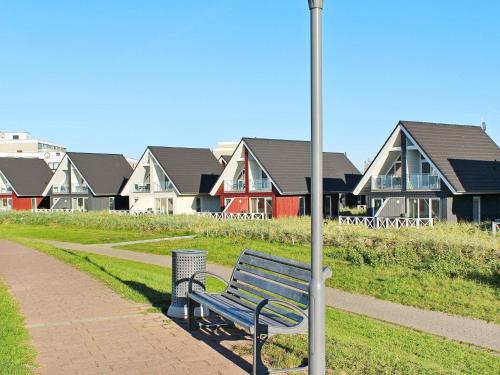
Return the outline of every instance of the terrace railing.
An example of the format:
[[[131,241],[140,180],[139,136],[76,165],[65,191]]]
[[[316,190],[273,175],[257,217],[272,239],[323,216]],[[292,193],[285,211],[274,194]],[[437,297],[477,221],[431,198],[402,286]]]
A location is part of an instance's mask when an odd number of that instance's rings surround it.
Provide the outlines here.
[[[492,234],[496,236],[498,234],[500,234],[500,220],[494,220],[496,221],[492,221]]]
[[[173,192],[174,190],[173,184],[169,182],[170,183],[155,183],[154,186],[154,192]]]
[[[439,176],[434,175],[430,174],[410,174],[407,179],[407,189],[416,190],[440,190],[440,180]]]
[[[396,190],[402,188],[402,179],[400,176],[388,175],[381,175],[377,176],[372,176],[372,190]]]
[[[77,185],[72,187],[72,192],[77,193],[88,193],[89,190],[87,185]]]
[[[3,194],[8,193],[8,194],[12,193],[12,188],[10,187],[1,187],[0,190],[0,194]]]
[[[434,224],[434,220],[429,218],[422,218],[384,217],[362,216],[339,216],[339,223],[342,225],[362,225],[366,227],[371,229],[384,228],[403,228],[414,227],[418,228],[423,227],[432,227]]]
[[[241,192],[245,191],[246,186],[244,180],[225,180],[224,183],[224,191],[227,192]]]
[[[263,213],[237,213],[215,212],[200,212],[197,216],[204,217],[210,217],[219,220],[263,220],[269,218]]]
[[[59,186],[53,186],[52,190],[54,194],[55,193],[68,193],[70,192],[70,188],[69,185],[61,185]]]
[[[137,183],[135,184],[134,185],[134,192],[137,193],[149,193],[151,190],[150,184],[149,183],[145,184]]]
[[[272,185],[269,179],[265,178],[267,179],[255,179],[250,181],[250,190],[253,191],[261,191],[265,192],[273,190],[272,189]]]

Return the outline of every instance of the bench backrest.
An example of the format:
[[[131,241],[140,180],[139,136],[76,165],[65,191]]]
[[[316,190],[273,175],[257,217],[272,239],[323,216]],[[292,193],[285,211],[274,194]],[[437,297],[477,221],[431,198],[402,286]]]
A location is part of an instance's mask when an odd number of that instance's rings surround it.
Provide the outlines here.
[[[278,298],[291,303],[307,313],[309,298],[308,292],[311,275],[311,268],[308,264],[285,258],[272,255],[249,249],[245,249],[241,254],[234,269],[227,289],[224,293],[226,297],[247,307],[254,307],[264,299],[269,298]],[[303,318],[291,309],[276,304],[267,306],[268,314],[276,319],[281,320],[284,324],[301,322]]]

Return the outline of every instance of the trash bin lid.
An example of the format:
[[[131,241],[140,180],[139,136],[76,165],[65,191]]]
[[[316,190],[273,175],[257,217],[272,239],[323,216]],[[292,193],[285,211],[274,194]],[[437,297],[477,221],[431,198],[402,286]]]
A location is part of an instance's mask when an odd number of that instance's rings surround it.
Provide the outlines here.
[[[206,255],[207,253],[208,252],[204,250],[188,249],[176,249],[178,250],[173,250],[172,253],[174,253],[177,255]]]

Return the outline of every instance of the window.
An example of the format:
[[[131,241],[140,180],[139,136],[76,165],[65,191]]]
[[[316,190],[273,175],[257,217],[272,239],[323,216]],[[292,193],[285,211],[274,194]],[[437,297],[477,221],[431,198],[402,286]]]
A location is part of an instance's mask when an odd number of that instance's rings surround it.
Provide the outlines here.
[[[390,168],[387,173],[387,175],[390,175],[401,176],[401,166],[402,168],[401,156],[399,156]]]
[[[32,210],[36,210],[37,208],[37,202],[36,198],[32,198],[31,201],[31,208]]]
[[[202,205],[201,198],[199,197],[197,197],[195,201],[196,201],[196,212],[202,212]]]
[[[250,205],[250,212],[253,213],[262,213],[266,215],[267,217],[271,218],[273,209],[272,202],[272,198],[251,198]]]
[[[2,198],[4,199],[0,199],[0,211],[4,211],[11,210],[12,208],[12,199],[10,198]]]
[[[379,198],[374,198],[372,201],[373,213],[375,216],[383,204],[384,200],[385,199]]]
[[[72,198],[72,209],[74,210],[83,211],[87,211],[88,209],[88,198],[80,197],[75,197],[77,198]]]
[[[407,215],[409,218],[413,218],[430,219],[439,220],[441,216],[441,207],[439,198],[412,198],[408,200]]]
[[[109,200],[109,210],[114,210],[115,208],[115,197],[110,197]]]
[[[481,197],[479,196],[474,196],[473,199],[473,221],[476,223],[480,223],[481,219]]]
[[[300,198],[299,196],[299,216],[305,216],[306,214],[306,208],[305,201],[305,197],[301,196]]]
[[[13,135],[13,140],[19,140],[19,135]]]
[[[329,218],[333,217],[332,216],[332,201],[331,196],[325,196],[324,199],[324,217]]]
[[[174,213],[174,205],[173,198],[168,198],[167,203],[167,214],[169,215],[173,215]]]
[[[233,199],[234,198],[225,198],[224,201],[224,209],[228,208],[231,203],[232,203]]]

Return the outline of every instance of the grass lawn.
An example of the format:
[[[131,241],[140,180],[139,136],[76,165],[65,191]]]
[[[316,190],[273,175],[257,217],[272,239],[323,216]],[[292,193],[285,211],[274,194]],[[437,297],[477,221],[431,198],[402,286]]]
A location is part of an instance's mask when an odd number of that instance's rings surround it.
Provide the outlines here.
[[[0,374],[12,374],[21,375],[34,373],[36,353],[29,343],[29,336],[27,331],[24,326],[24,320],[16,303],[8,292],[5,284],[0,279]]]
[[[464,278],[451,278],[441,274],[428,271],[413,269],[399,265],[385,266],[358,265],[335,258],[335,248],[325,247],[325,262],[333,271],[333,277],[327,281],[326,285],[348,291],[375,296],[375,297],[421,308],[441,311],[453,314],[473,317],[500,323],[500,289],[488,283]],[[164,241],[155,243],[136,244],[121,247],[128,250],[159,254],[170,254],[172,250],[181,248],[202,249],[208,250],[208,261],[232,267],[235,263],[240,251],[246,247],[252,248],[291,258],[308,262],[309,248],[304,246],[270,243],[266,241],[235,238],[219,238],[202,237],[189,240]]]
[[[498,374],[500,370],[500,358],[481,349],[415,331],[328,308],[327,329],[327,358],[328,366],[336,374],[352,373],[357,374],[457,374],[461,373],[480,374]],[[158,266],[150,265],[108,257],[63,250],[31,240],[18,239],[19,242],[37,249],[73,265],[95,277],[123,296],[138,302],[147,302],[158,308],[165,308],[168,304],[171,285],[170,270]],[[297,364],[303,360],[307,349],[305,336],[290,337],[276,336],[265,349],[265,355],[273,359],[273,364]],[[243,352],[248,351],[246,347],[239,350]]]
[[[72,242],[86,244],[92,244],[114,242],[121,242],[157,238],[162,238],[161,234],[154,232],[147,232],[113,229],[88,228],[68,227],[57,225],[31,225],[9,224],[2,224],[0,227],[0,237],[5,238],[23,238],[42,239]],[[163,236],[167,237],[176,233],[170,233]]]

